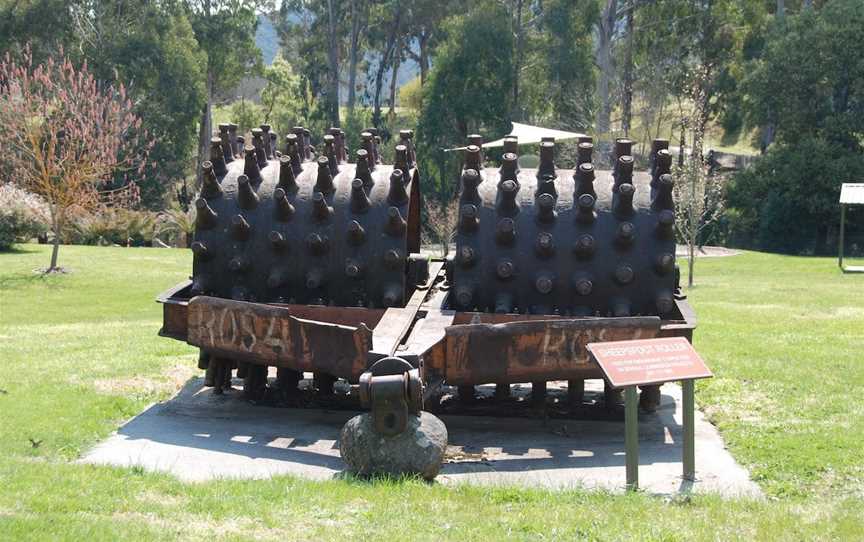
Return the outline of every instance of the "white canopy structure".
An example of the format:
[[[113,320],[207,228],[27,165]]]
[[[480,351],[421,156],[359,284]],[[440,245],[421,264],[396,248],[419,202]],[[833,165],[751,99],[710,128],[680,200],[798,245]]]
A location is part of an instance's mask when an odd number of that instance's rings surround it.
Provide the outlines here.
[[[562,141],[575,139],[585,136],[586,134],[570,132],[512,122],[512,129],[510,133],[503,138],[483,144],[483,148],[488,148],[503,147],[505,137],[517,137],[519,145],[526,144],[535,144],[541,142],[544,137],[554,137],[556,141]],[[447,152],[463,150],[467,147],[462,146],[445,150]]]

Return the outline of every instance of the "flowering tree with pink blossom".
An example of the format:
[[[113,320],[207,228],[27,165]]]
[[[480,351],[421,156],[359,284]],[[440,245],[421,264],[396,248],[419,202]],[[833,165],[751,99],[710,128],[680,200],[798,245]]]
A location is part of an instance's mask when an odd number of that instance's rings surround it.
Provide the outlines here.
[[[57,263],[61,234],[72,213],[97,212],[106,206],[125,207],[134,205],[139,200],[137,184],[129,177],[141,174],[151,144],[123,86],[103,85],[89,72],[86,64],[76,68],[64,54],[35,66],[28,48],[18,58],[8,53],[0,61],[0,159],[12,182],[44,198],[49,207],[50,225],[54,241],[48,273],[60,270]]]

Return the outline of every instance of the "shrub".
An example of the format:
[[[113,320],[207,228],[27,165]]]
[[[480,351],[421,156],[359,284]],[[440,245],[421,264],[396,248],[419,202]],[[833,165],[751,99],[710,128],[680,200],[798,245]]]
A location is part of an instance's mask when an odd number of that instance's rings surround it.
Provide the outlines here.
[[[40,197],[21,189],[10,183],[0,185],[0,250],[8,250],[15,242],[25,242],[35,237],[45,234],[48,230],[48,210],[47,205]]]
[[[71,241],[79,244],[102,245],[140,246],[149,246],[152,241],[156,227],[156,215],[150,212],[130,210],[119,208],[105,208],[99,211],[81,216],[76,219],[70,235]]]

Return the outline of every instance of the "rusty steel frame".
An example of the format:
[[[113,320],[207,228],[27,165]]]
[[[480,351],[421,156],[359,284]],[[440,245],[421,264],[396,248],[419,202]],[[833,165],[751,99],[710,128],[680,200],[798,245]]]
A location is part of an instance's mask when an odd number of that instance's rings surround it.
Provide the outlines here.
[[[250,364],[290,368],[294,370],[325,373],[357,383],[362,373],[380,359],[399,356],[418,369],[425,388],[423,396],[428,397],[443,383],[464,386],[492,383],[498,384],[603,378],[600,369],[591,362],[584,346],[589,342],[684,335],[690,341],[697,320],[685,297],[677,294],[672,318],[644,317],[569,317],[554,315],[502,314],[450,310],[444,260],[432,260],[427,283],[416,286],[404,307],[381,309],[285,304],[250,303],[210,297],[190,298],[190,280],[179,284],[157,297],[165,312],[160,335],[194,344],[214,356],[236,359]]]

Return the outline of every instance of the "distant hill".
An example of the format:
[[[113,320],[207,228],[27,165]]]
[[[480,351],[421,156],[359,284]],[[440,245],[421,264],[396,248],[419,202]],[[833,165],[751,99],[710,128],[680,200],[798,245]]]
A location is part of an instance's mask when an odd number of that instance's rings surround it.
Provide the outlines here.
[[[275,58],[279,50],[279,40],[276,30],[269,17],[263,14],[259,14],[258,19],[258,24],[255,39],[256,44],[262,52],[263,61],[265,66],[271,65]]]

